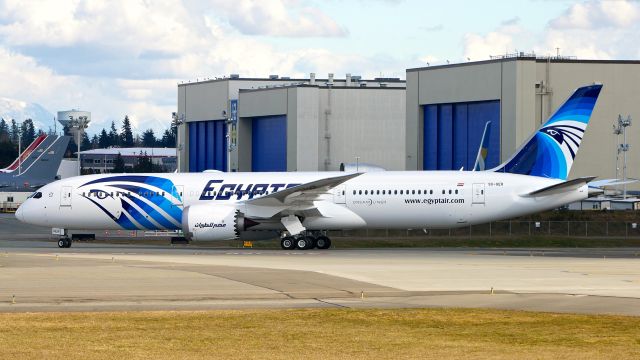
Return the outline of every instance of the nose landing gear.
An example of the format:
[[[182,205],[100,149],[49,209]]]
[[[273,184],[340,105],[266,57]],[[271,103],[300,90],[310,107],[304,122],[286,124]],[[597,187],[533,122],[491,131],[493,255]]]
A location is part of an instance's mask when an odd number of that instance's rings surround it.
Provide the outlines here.
[[[72,240],[71,239],[67,237],[63,237],[58,240],[58,247],[61,248],[70,248],[72,244]]]

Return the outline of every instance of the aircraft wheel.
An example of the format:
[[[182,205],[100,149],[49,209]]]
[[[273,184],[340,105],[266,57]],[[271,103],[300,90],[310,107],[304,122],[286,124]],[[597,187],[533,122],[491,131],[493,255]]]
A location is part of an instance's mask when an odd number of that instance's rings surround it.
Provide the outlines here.
[[[314,249],[316,246],[316,240],[314,237],[310,236],[306,236],[307,244],[307,248],[306,246],[305,250]]]
[[[316,245],[318,249],[327,249],[331,247],[331,241],[328,237],[324,236],[319,236],[316,240]]]
[[[58,244],[59,248],[70,248],[71,246],[71,240],[68,238],[62,238],[58,240]]]
[[[315,244],[314,243],[313,238],[309,236],[301,236],[297,238],[296,238],[295,242],[296,248],[301,250],[305,250],[313,248]]]
[[[295,239],[293,237],[287,236],[281,239],[281,245],[282,249],[287,250],[291,250],[295,249],[296,245]]]

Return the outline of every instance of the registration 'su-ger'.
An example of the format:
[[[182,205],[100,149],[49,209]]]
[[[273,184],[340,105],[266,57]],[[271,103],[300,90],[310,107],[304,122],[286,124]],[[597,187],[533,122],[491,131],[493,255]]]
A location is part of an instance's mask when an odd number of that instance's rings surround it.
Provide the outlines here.
[[[381,171],[360,173],[330,172],[236,173],[213,172],[157,174],[106,174],[76,177],[53,182],[41,188],[20,206],[15,216],[23,222],[60,229],[75,229],[182,230],[186,239],[198,241],[272,238],[279,235],[284,249],[328,248],[331,244],[325,230],[373,228],[427,229],[460,227],[520,216],[558,207],[587,198],[589,177],[566,180],[603,85],[591,85],[578,88],[544,125],[539,128],[510,159],[495,168],[483,171]],[[69,247],[71,242],[62,230],[59,247]]]

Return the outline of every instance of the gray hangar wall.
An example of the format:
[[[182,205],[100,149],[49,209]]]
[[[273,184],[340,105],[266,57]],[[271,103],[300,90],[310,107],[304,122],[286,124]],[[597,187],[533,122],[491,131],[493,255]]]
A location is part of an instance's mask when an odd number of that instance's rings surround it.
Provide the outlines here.
[[[357,162],[372,163],[390,170],[404,170],[405,132],[404,128],[405,110],[405,92],[403,87],[334,87],[307,85],[298,85],[286,87],[239,91],[238,162],[240,171],[309,171],[338,170],[341,163]]]
[[[198,172],[209,169],[226,171],[228,166],[227,139],[227,125],[223,110],[229,117],[231,113],[230,102],[237,99],[239,90],[243,88],[255,88],[289,83],[297,81],[306,81],[302,79],[265,79],[243,78],[226,78],[189,83],[178,84],[178,107],[177,116],[185,121],[185,125],[178,128],[178,147],[180,171]],[[232,151],[230,155],[231,164],[229,164],[231,169],[237,169],[237,151]]]
[[[617,140],[612,133],[612,126],[620,114],[638,119],[640,115],[640,103],[637,98],[640,88],[640,61],[601,61],[554,59],[537,59],[530,56],[414,69],[407,69],[406,169],[422,169],[433,168],[458,170],[466,147],[468,165],[470,154],[475,154],[481,125],[488,120],[492,120],[492,136],[489,149],[490,166],[508,159],[571,94],[578,87],[598,82],[604,85],[570,175],[572,177],[596,175],[603,179],[615,177],[615,157]],[[628,152],[628,177],[640,177],[639,159],[640,136],[636,136],[635,125],[630,128],[627,138],[632,150]]]

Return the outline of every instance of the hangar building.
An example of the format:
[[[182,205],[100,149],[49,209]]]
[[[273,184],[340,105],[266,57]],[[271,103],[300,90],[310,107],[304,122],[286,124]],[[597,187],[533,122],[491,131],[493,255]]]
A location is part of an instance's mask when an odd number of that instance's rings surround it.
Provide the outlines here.
[[[405,82],[397,78],[380,78],[365,80],[348,74],[344,79],[334,79],[331,73],[327,79],[316,79],[312,73],[309,79],[295,79],[273,76],[266,79],[232,77],[178,85],[178,111],[176,116],[184,121],[184,126],[179,126],[178,143],[181,171],[197,172],[210,169],[226,171],[300,171],[338,170],[340,163],[356,162],[371,163],[390,169],[400,170],[404,168],[405,136]],[[227,152],[227,139],[231,141],[231,153]]]
[[[556,57],[544,58],[521,53],[485,61],[407,69],[406,120],[406,170],[448,170],[468,169],[473,165],[484,125],[488,121],[492,121],[487,168],[495,166],[510,157],[517,149],[571,94],[576,88],[596,82],[604,85],[570,175],[574,177],[596,175],[601,178],[613,178],[616,173],[616,146],[622,140],[613,135],[612,126],[620,115],[640,119],[640,61],[598,61]],[[628,177],[640,177],[639,160],[640,138],[632,125],[627,131],[627,138],[632,150],[627,153]]]

